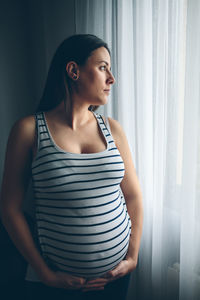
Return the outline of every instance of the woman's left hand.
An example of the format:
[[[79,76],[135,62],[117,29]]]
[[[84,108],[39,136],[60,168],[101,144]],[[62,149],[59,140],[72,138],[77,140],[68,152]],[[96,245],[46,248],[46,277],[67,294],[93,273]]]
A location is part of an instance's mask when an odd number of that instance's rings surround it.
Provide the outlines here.
[[[137,262],[130,258],[128,258],[123,260],[115,267],[115,268],[107,273],[105,273],[107,274],[103,277],[111,279],[109,281],[115,280],[119,278],[124,276],[132,271],[136,268],[137,264]]]
[[[129,258],[122,260],[114,269],[108,272],[102,277],[90,280],[87,281],[82,289],[83,292],[94,290],[103,290],[105,285],[110,282],[124,276],[129,273],[135,269],[137,265],[137,261],[134,260],[130,258]]]

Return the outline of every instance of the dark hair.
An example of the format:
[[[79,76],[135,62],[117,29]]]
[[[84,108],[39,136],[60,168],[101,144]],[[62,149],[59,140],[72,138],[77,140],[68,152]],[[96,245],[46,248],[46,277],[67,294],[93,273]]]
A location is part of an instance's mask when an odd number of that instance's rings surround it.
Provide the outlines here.
[[[69,37],[63,41],[57,49],[52,59],[48,73],[46,82],[42,97],[36,111],[47,111],[52,109],[59,105],[63,100],[70,101],[70,81],[68,76],[66,73],[66,65],[69,61],[73,61],[80,65],[84,65],[91,54],[95,50],[101,47],[105,47],[110,55],[110,51],[107,44],[102,40],[96,36],[91,34],[78,34]],[[90,105],[89,109],[94,111],[100,106],[94,106]]]

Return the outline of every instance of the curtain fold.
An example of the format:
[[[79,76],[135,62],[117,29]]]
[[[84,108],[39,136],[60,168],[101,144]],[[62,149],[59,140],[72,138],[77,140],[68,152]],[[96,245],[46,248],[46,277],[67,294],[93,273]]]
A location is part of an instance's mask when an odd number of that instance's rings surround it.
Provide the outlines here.
[[[133,159],[142,188],[144,207],[144,226],[140,252],[138,268],[133,274],[129,295],[129,299],[165,299],[195,300],[200,299],[200,202],[200,70],[200,2],[195,0],[109,0],[105,1],[89,0],[75,0],[76,33],[93,33],[107,41],[112,53],[112,68],[116,81],[107,105],[101,108],[100,112],[119,120],[126,133],[132,153]]]
[[[180,274],[180,293],[181,299],[196,299],[200,298],[200,262],[199,253],[197,254],[196,250],[199,243],[200,235],[199,226],[200,218],[200,211],[196,209],[199,208],[197,194],[197,177],[199,165],[198,164],[198,157],[200,154],[198,151],[199,125],[200,120],[199,116],[200,100],[200,39],[199,35],[200,21],[200,2],[192,0],[194,1],[188,1],[187,12],[187,30],[186,53],[186,65],[185,88],[184,130],[183,133],[183,159],[182,174],[181,197],[180,201],[183,201],[184,205],[181,206],[181,223],[180,246],[180,265],[181,269]]]

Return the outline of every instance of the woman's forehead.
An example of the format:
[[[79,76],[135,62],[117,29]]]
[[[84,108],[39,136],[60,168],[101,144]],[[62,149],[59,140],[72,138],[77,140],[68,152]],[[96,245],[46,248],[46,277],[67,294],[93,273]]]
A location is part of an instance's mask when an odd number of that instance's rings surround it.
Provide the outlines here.
[[[108,51],[105,47],[101,47],[93,51],[91,56],[88,59],[89,61],[94,62],[103,62],[103,61],[108,63],[109,65],[110,63],[110,55]]]

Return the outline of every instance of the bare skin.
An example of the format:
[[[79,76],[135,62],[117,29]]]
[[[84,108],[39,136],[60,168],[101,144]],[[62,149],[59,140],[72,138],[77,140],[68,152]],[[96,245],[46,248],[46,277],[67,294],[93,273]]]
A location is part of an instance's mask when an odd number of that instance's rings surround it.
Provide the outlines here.
[[[34,269],[42,282],[49,286],[68,289],[82,289],[83,291],[100,290],[109,282],[125,275],[136,268],[142,230],[143,215],[142,200],[142,196],[140,187],[131,156],[131,154],[125,134],[120,124],[116,120],[109,118],[112,135],[124,161],[125,167],[125,175],[121,183],[121,188],[125,197],[127,207],[133,226],[129,247],[126,257],[116,268],[107,273],[104,277],[86,281],[84,278],[77,277],[61,272],[54,272],[48,267],[35,246],[32,236],[22,211],[22,204],[31,175],[31,164],[37,152],[35,123],[34,116],[28,116],[18,121],[13,127],[9,136],[6,154],[4,172],[1,195],[1,206],[2,220],[10,236],[18,249]],[[88,60],[85,67],[80,68],[72,62],[67,64],[66,70],[71,77],[75,65],[78,78],[74,85],[72,96],[73,107],[67,115],[64,109],[63,101],[59,106],[45,114],[50,131],[55,142],[63,150],[75,153],[85,153],[100,152],[106,149],[106,142],[101,132],[92,112],[88,111],[89,105],[104,105],[107,101],[108,92],[106,90],[114,83],[114,79],[110,71],[110,58],[109,54],[105,48],[98,48]]]

